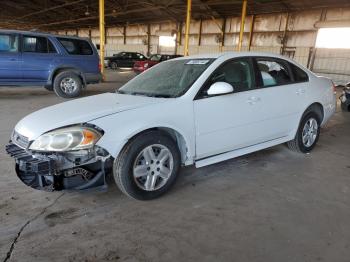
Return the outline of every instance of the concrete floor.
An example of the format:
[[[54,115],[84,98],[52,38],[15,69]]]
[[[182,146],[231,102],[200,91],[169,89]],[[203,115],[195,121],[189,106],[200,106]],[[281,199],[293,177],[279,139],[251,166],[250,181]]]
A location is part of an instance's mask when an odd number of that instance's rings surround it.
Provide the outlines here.
[[[15,175],[13,160],[5,154],[4,147],[16,122],[29,113],[43,107],[65,101],[44,89],[32,88],[0,88],[0,207],[0,261],[209,261],[266,261],[270,262],[303,261],[350,261],[350,113],[338,112],[322,131],[318,146],[310,155],[301,155],[291,152],[283,145],[211,166],[198,169],[192,167],[184,168],[174,189],[162,198],[149,202],[141,202],[128,199],[112,184],[108,192],[80,193],[52,193],[36,191],[23,185]],[[113,90],[131,77],[131,72],[108,73],[108,82],[100,85],[90,86],[84,95],[90,95]],[[10,259],[5,258],[11,253]]]

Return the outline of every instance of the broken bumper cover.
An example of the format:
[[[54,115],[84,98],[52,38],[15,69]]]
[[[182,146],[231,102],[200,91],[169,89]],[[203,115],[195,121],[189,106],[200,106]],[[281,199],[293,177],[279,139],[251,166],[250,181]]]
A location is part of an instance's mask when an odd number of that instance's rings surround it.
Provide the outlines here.
[[[110,156],[102,151],[99,156],[97,151],[89,152],[83,155],[78,155],[71,153],[62,153],[58,154],[50,153],[43,154],[33,153],[22,148],[13,143],[6,145],[6,150],[9,155],[15,159],[16,165],[16,173],[20,180],[25,184],[36,189],[49,191],[60,190],[86,190],[94,188],[98,188],[102,190],[107,188],[106,179],[106,174],[110,171],[112,164],[112,160]]]

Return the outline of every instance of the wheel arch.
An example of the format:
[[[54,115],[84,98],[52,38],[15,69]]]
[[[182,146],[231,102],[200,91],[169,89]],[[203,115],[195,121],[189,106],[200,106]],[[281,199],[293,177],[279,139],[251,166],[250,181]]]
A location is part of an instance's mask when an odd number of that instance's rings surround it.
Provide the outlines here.
[[[124,148],[129,144],[129,142],[143,134],[147,133],[147,132],[156,130],[161,132],[167,136],[174,140],[175,144],[176,143],[180,153],[181,157],[181,163],[186,165],[193,164],[193,157],[188,153],[192,150],[190,150],[190,144],[189,139],[186,139],[184,135],[179,131],[172,127],[160,126],[156,126],[158,127],[153,127],[144,129],[133,134],[128,137],[126,143],[121,147]]]
[[[321,124],[323,122],[324,116],[325,115],[324,108],[322,104],[318,102],[315,102],[313,103],[307,107],[302,116],[300,120],[301,121],[306,114],[310,112],[314,112],[315,113],[319,116]]]
[[[83,86],[86,86],[86,80],[84,75],[81,70],[75,67],[69,66],[61,66],[52,71],[52,75],[51,73],[50,80],[51,84],[53,84],[53,82],[56,76],[60,73],[66,71],[71,71],[78,75],[81,80],[83,84]]]
[[[301,123],[305,115],[309,113],[310,112],[314,112],[319,116],[321,124],[323,121],[325,113],[324,112],[324,108],[322,104],[318,102],[313,102],[315,103],[310,104],[303,112],[300,117],[299,120],[297,127],[291,132],[291,139],[295,137],[296,136]]]

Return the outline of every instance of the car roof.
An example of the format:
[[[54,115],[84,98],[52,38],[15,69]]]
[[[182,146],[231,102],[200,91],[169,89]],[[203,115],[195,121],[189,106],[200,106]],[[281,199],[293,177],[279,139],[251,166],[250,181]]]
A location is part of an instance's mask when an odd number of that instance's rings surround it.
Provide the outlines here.
[[[64,38],[81,39],[87,39],[89,38],[83,37],[74,36],[68,35],[59,35],[42,32],[34,31],[30,31],[12,30],[0,29],[0,33],[20,34],[28,34],[40,36],[46,36],[60,37]]]
[[[239,57],[252,56],[257,57],[261,56],[266,57],[279,58],[287,60],[289,60],[289,59],[283,56],[274,53],[262,52],[244,52],[232,51],[230,52],[214,53],[204,54],[194,55],[177,58],[178,60],[185,59],[204,59],[208,58],[212,59],[223,58],[232,58]]]

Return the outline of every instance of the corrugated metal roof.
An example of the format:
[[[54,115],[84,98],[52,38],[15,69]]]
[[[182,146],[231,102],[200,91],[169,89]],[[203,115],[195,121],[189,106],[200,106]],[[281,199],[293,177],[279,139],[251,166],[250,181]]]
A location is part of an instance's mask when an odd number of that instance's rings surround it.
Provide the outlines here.
[[[2,0],[0,12],[0,28],[6,28],[51,30],[85,28],[98,26],[98,0],[74,0],[70,1],[62,0],[18,0],[14,1],[10,0]],[[160,21],[184,21],[186,13],[186,0],[155,0],[151,1],[141,0],[105,0],[106,26],[159,22]],[[350,7],[350,0],[253,0],[248,1],[248,14],[261,14],[299,11],[320,8],[343,7]],[[241,12],[242,0],[193,0],[192,15],[193,19],[223,18],[225,17],[240,16]]]

